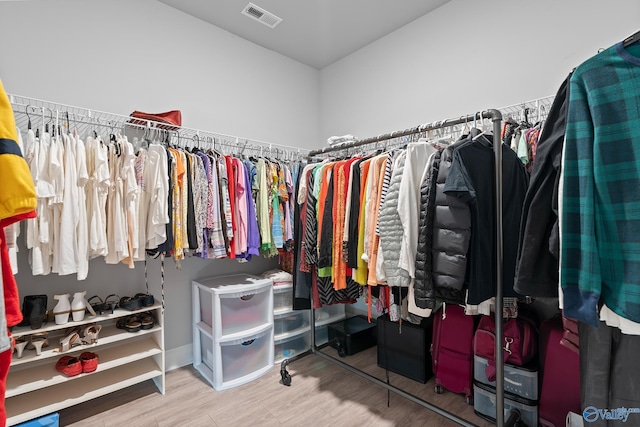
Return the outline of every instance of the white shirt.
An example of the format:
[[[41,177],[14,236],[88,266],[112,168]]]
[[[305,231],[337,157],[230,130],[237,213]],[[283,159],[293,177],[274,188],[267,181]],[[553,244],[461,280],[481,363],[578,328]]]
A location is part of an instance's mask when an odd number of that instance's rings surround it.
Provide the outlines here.
[[[106,230],[107,224],[106,203],[110,185],[110,178],[108,160],[108,148],[102,142],[101,138],[98,135],[97,139],[90,137],[87,138],[86,148],[87,170],[89,178],[86,187],[88,220],[89,246],[89,258],[92,259],[99,256],[106,256],[108,251]]]
[[[89,268],[89,246],[88,223],[88,216],[86,200],[86,185],[88,181],[88,172],[86,166],[86,154],[85,145],[78,135],[73,134],[73,138],[76,142],[76,160],[78,196],[79,195],[77,206],[78,217],[77,230],[77,243],[78,267],[77,280],[86,280]]]
[[[415,260],[417,251],[417,247],[420,206],[420,193],[421,179],[430,156],[438,150],[428,142],[419,142],[408,144],[404,169],[400,185],[397,210],[403,227],[403,235],[400,252],[399,267],[407,271],[411,278],[415,278]]]
[[[67,135],[63,135],[64,145],[64,183],[63,202],[61,207],[60,222],[60,231],[58,237],[57,247],[59,251],[58,256],[58,274],[63,275],[77,273],[78,269],[78,255],[77,238],[79,218],[78,213],[79,198],[78,177],[76,166],[76,147],[75,140]]]
[[[166,151],[163,146],[156,144],[151,144],[148,149],[147,158],[148,158],[145,171],[145,189],[148,200],[147,219],[146,248],[153,249],[166,242],[166,226],[169,222],[168,209],[168,197],[169,193],[168,172],[168,159]]]

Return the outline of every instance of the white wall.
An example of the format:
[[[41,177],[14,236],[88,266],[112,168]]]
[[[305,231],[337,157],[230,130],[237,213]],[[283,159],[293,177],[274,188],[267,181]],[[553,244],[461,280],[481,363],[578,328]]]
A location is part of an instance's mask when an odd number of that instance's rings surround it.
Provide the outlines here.
[[[637,31],[640,25],[640,2],[587,0],[493,0],[481,2],[476,0],[454,0],[333,64],[321,70],[321,136],[325,142],[328,136],[350,134],[363,138],[412,127],[420,124],[463,115],[490,108],[497,108],[555,94],[559,86],[573,68],[596,53],[601,48],[606,48]],[[366,305],[361,301],[347,309],[352,314],[366,314]]]
[[[351,133],[363,138],[411,127],[424,123],[475,112],[483,109],[500,107],[554,94],[570,70],[597,52],[599,48],[606,48],[638,30],[640,19],[640,2],[588,0],[494,0],[481,2],[476,0],[454,0],[343,59],[321,70],[321,135],[324,141],[329,136]]]
[[[0,2],[0,75],[8,92],[88,108],[127,115],[135,109],[152,112],[181,109],[184,126],[305,148],[317,140],[319,133],[319,74],[317,70],[254,44],[154,0],[34,0],[14,2]]]
[[[182,109],[184,126],[294,146],[311,147],[319,138],[319,71],[263,48],[153,0],[55,0],[38,1],[0,2],[0,76],[8,92],[46,100],[126,115],[135,109],[153,112]],[[166,261],[166,348],[177,352],[178,360],[167,359],[171,366],[189,363],[191,340],[191,278],[244,271],[259,273],[275,265],[274,261],[257,260],[244,265],[231,260],[205,261],[196,259],[184,261],[182,271],[177,271],[171,258]],[[103,298],[113,292],[125,297],[145,289],[142,263],[132,271],[123,266],[106,266],[102,260],[91,261],[88,281],[78,283],[73,276],[32,277],[28,266],[24,249],[20,255],[20,271],[17,277],[21,295],[40,293],[54,294],[87,290],[89,296],[97,294]],[[160,261],[154,260],[149,262],[149,274],[153,292],[159,299]]]

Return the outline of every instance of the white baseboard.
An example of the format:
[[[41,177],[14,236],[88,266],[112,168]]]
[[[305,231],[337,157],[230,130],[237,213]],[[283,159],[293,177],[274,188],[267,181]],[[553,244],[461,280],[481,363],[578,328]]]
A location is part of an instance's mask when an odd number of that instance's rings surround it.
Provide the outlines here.
[[[165,367],[166,372],[188,365],[193,363],[192,344],[188,344],[183,346],[165,351]]]

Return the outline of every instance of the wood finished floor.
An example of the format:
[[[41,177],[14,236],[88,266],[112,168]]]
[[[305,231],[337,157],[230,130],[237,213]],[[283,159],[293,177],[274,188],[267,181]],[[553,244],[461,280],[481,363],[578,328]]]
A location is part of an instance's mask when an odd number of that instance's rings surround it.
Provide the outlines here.
[[[191,365],[166,373],[166,394],[161,396],[151,381],[60,411],[60,425],[76,427],[128,426],[151,427],[297,426],[413,426],[448,427],[456,424],[392,392],[390,406],[387,408],[387,390],[315,355],[309,355],[291,363],[288,369],[293,378],[291,388],[280,384],[279,367],[275,367],[260,379],[239,387],[219,392],[215,391]],[[474,414],[473,409],[464,402],[463,396],[447,392],[441,395],[434,394],[432,379],[427,385],[390,373],[390,383],[436,405],[480,427],[492,426]],[[375,347],[341,360],[384,380],[386,371],[377,367]],[[322,351],[335,356],[336,352],[330,348]]]

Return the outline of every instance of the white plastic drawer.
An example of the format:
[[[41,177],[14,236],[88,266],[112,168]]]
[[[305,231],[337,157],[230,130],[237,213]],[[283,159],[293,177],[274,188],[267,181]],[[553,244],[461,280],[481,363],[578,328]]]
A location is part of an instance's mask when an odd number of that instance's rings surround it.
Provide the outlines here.
[[[316,337],[316,346],[319,346],[324,344],[328,342],[328,326],[324,326],[316,327],[315,331]]]
[[[508,419],[512,409],[516,409],[520,412],[520,416],[523,422],[528,426],[538,426],[538,411],[537,402],[519,398],[519,397],[505,393],[504,398],[504,420]],[[491,387],[482,385],[474,384],[474,409],[476,413],[495,422],[496,418],[496,400],[495,389],[491,390]]]
[[[213,328],[213,309],[212,294],[207,290],[196,284],[194,284],[193,288],[193,292],[197,294],[197,304],[199,304],[199,310],[200,316],[199,321],[207,325],[209,328]],[[195,306],[194,311],[198,309]],[[196,324],[198,321],[198,319],[196,319]]]
[[[310,312],[307,310],[300,310],[274,316],[274,335],[277,340],[278,335],[290,333],[291,332],[309,326],[309,320]]]
[[[273,309],[275,312],[284,311],[289,311],[293,309],[293,289],[290,285],[286,287],[273,287],[274,297]]]
[[[310,348],[310,332],[302,334],[280,340],[276,340],[275,343],[274,360],[277,361],[294,356],[307,350]]]
[[[222,378],[224,384],[251,374],[273,364],[271,357],[272,339],[272,328],[256,336],[241,340],[221,343]]]
[[[264,278],[247,274],[235,274],[237,275],[220,276],[216,276],[196,279],[195,282],[208,289],[213,293],[220,294],[228,294],[240,296],[246,292],[246,291],[267,286],[272,286],[273,282],[269,279]]]
[[[209,370],[214,371],[215,369],[215,359],[214,346],[213,342],[211,338],[201,331],[198,331],[199,337],[199,350],[200,358],[201,362],[209,368]],[[213,381],[213,377],[208,380]]]
[[[504,390],[522,397],[533,400],[538,400],[538,370],[528,370],[525,368],[504,364]],[[485,369],[488,365],[488,360],[478,356],[474,356],[474,379],[482,383],[495,387],[495,382],[490,382],[487,377]]]
[[[271,322],[272,298],[272,284],[271,280],[244,274],[226,276],[202,278],[193,281],[194,324],[201,323],[211,328],[216,337],[242,332]]]
[[[341,320],[345,318],[345,308],[344,304],[334,304],[336,305],[325,306],[315,310],[315,325],[324,325],[335,322]]]
[[[221,333],[222,336],[244,331],[264,325],[271,322],[272,317],[271,306],[271,295],[269,287],[265,287],[240,296],[236,294],[220,294],[220,311]]]

